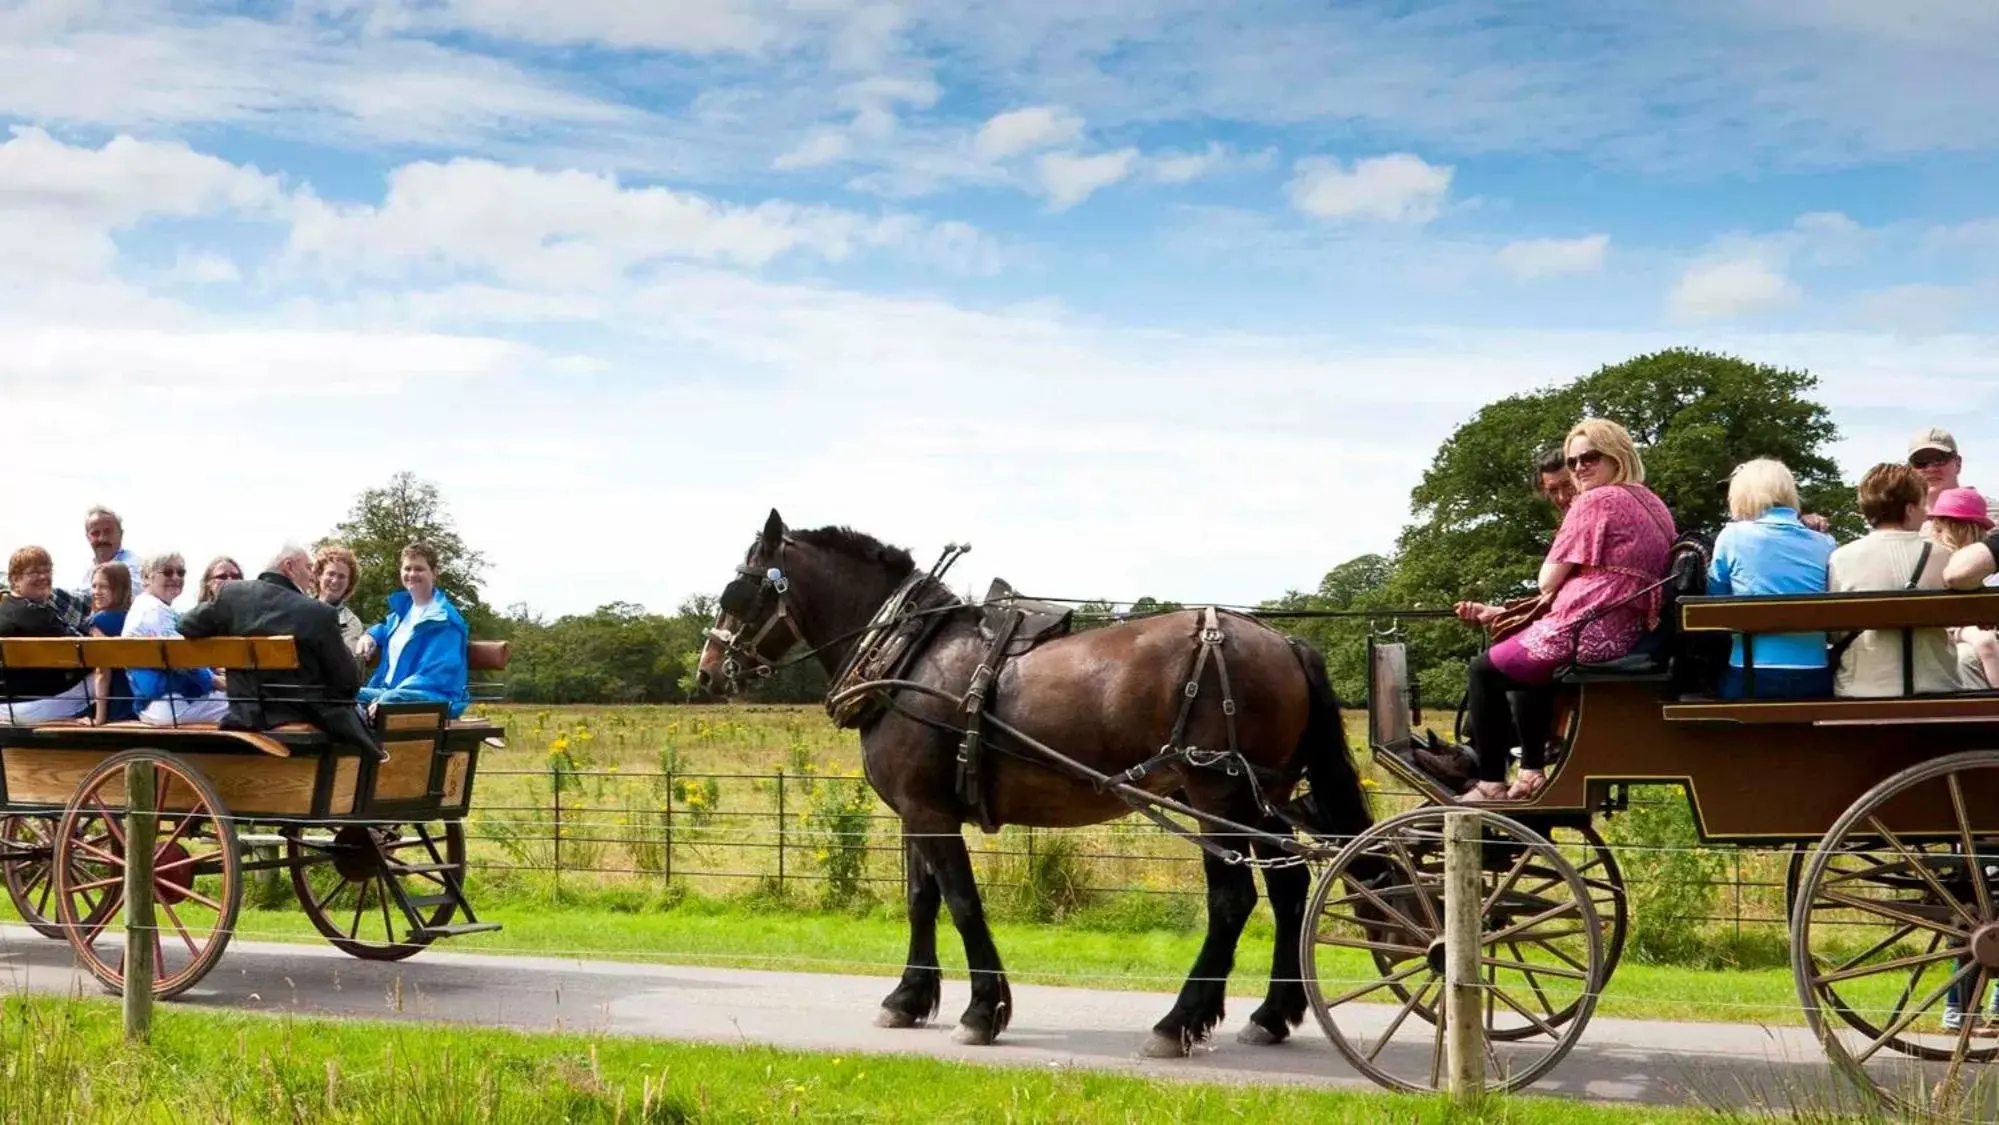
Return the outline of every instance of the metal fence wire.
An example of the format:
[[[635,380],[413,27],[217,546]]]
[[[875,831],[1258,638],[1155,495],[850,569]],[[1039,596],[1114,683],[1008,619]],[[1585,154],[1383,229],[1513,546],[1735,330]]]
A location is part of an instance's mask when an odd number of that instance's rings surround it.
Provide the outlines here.
[[[555,763],[544,769],[481,769],[481,787],[491,798],[477,803],[466,823],[469,867],[475,872],[517,872],[610,885],[685,882],[716,894],[758,888],[846,899],[866,896],[899,901],[906,874],[902,827],[858,774],[777,769],[767,772],[648,771],[574,768]],[[1027,904],[1054,913],[1119,894],[1189,899],[1194,909],[1205,895],[1200,854],[1185,841],[1136,815],[1093,827],[1055,830],[1009,826],[994,835],[968,829],[965,836],[984,888],[1031,899]],[[1612,841],[1638,925],[1671,923],[1724,929],[1739,939],[1751,928],[1785,926],[1786,852]],[[1632,807],[1642,811],[1685,800],[1676,789],[1634,790]],[[1416,801],[1416,794],[1383,786],[1371,794],[1379,807]],[[1699,862],[1666,862],[1690,854]]]

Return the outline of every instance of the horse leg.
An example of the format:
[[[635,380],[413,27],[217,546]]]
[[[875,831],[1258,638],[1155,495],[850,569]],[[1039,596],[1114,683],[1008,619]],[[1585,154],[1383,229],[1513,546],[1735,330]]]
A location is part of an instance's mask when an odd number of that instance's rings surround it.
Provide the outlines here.
[[[1207,886],[1208,930],[1200,951],[1172,1009],[1156,1026],[1141,1052],[1147,1058],[1175,1058],[1187,1056],[1193,1043],[1204,1039],[1224,1015],[1226,989],[1239,937],[1257,901],[1255,882],[1247,866],[1229,863],[1203,850],[1203,865]]]
[[[916,845],[930,869],[964,945],[971,984],[971,1000],[952,1036],[956,1042],[974,1045],[989,1045],[1009,1024],[1012,1010],[1010,988],[988,926],[965,842],[952,825],[946,832],[929,832],[918,837]]]
[[[936,925],[941,898],[938,881],[918,850],[915,839],[905,835],[904,846],[907,875],[907,913],[910,929],[909,949],[904,973],[898,986],[884,1000],[876,1021],[877,1026],[887,1028],[906,1028],[916,1026],[937,1013],[941,995],[941,977],[936,946]]]
[[[1307,997],[1302,985],[1302,961],[1299,943],[1310,886],[1310,875],[1303,865],[1265,868],[1263,874],[1265,891],[1275,917],[1276,927],[1271,975],[1266,997],[1239,1034],[1238,1041],[1248,1044],[1267,1045],[1284,1042],[1307,1012]],[[1273,858],[1284,854],[1266,841],[1252,841],[1258,858]],[[1266,829],[1282,834],[1286,829],[1281,825],[1265,824]]]

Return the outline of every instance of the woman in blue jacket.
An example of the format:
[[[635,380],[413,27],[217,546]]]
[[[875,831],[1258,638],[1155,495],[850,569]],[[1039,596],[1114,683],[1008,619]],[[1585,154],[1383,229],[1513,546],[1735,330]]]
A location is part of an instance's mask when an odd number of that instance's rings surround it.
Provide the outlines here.
[[[380,656],[369,682],[358,692],[358,700],[365,708],[377,703],[441,702],[447,704],[450,717],[459,717],[469,702],[468,626],[445,592],[436,588],[437,555],[425,544],[410,544],[400,555],[400,576],[404,589],[389,596],[389,616],[369,630],[359,644],[363,661]]]

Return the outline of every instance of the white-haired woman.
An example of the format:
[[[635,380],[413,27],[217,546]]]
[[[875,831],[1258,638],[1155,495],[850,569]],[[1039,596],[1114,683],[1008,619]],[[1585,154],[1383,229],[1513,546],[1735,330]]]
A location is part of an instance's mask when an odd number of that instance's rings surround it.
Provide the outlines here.
[[[1828,589],[1828,564],[1836,545],[1829,535],[1806,526],[1799,518],[1800,500],[1794,476],[1782,462],[1764,457],[1739,465],[1731,476],[1728,498],[1731,521],[1716,537],[1706,589],[1713,596],[1757,596],[1823,593]],[[1748,642],[1736,635],[1720,687],[1723,699],[1831,697],[1834,677],[1828,662],[1827,636],[1822,632],[1757,636]]]
[[[128,674],[138,718],[148,724],[164,726],[218,722],[227,714],[227,693],[219,689],[213,672],[203,668],[170,671],[134,668]],[[145,557],[141,566],[143,591],[135,596],[120,635],[124,637],[180,637],[180,615],[170,604],[184,592],[187,571],[182,555],[168,552]]]

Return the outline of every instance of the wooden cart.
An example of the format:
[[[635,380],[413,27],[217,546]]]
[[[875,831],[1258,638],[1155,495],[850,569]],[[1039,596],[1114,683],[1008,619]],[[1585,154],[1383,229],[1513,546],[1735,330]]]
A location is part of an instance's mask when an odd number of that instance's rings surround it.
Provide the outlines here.
[[[123,921],[127,764],[150,763],[156,796],[154,864],[156,998],[172,997],[194,986],[217,963],[235,932],[247,882],[261,872],[286,872],[298,902],[316,929],[344,953],[370,960],[406,959],[439,937],[496,930],[499,924],[479,921],[465,896],[466,846],[462,821],[470,808],[480,749],[503,736],[501,728],[479,720],[450,721],[442,705],[410,704],[378,707],[373,733],[380,748],[343,744],[304,724],[263,732],[221,729],[215,724],[153,726],[134,721],[95,726],[77,722],[0,726],[0,875],[21,918],[44,936],[68,941],[83,964],[110,990],[122,988],[123,936],[109,933]],[[0,666],[12,668],[283,670],[298,666],[291,637],[12,639],[0,641]],[[508,659],[505,643],[477,642],[468,655],[473,670],[501,669]]]
[[[1990,996],[1999,976],[1999,692],[1786,701],[1726,701],[1673,694],[1675,652],[1668,645],[1657,655],[1564,672],[1548,784],[1533,800],[1480,806],[1486,827],[1483,945],[1491,1076],[1510,1089],[1544,1076],[1577,1040],[1617,962],[1627,928],[1624,881],[1591,818],[1625,810],[1630,785],[1675,785],[1686,791],[1702,845],[1788,850],[1787,906],[1793,974],[1805,1018],[1837,1071],[1872,1096],[1991,1121],[1999,1102],[1983,1064],[1999,1056],[1999,1040],[1974,1034],[1975,1018],[1948,1032],[1941,1019],[1948,995]],[[1406,652],[1400,643],[1370,644],[1369,739],[1376,762],[1425,798],[1422,807],[1383,821],[1341,850],[1321,879],[1306,925],[1304,973],[1316,1016],[1349,1061],[1384,1086],[1437,1089],[1443,1072],[1441,827],[1445,809],[1464,807],[1418,764],[1417,751],[1454,753],[1447,740],[1411,729]],[[1789,597],[1684,599],[1678,610],[1682,636],[1709,631],[1755,635],[1948,627],[1999,621],[1999,597],[1991,593],[1900,592]]]

